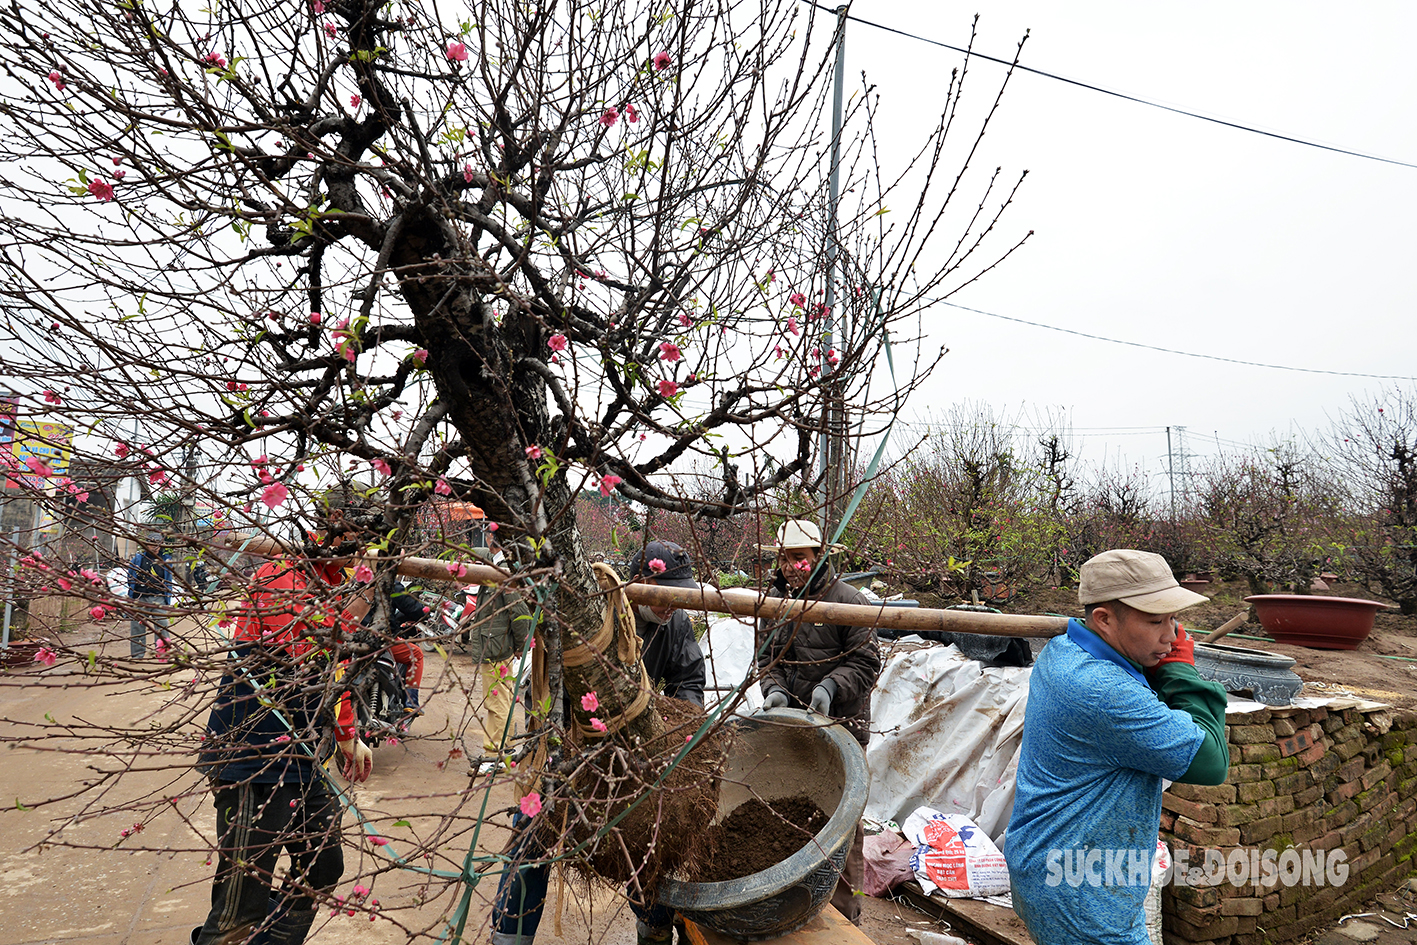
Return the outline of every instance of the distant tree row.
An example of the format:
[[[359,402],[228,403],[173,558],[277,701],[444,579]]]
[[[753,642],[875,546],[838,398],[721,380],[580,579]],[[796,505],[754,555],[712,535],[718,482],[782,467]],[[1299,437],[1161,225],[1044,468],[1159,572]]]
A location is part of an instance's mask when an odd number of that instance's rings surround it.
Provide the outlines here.
[[[871,482],[843,537],[850,566],[875,569],[919,591],[966,598],[976,591],[987,597],[1000,586],[1070,585],[1085,559],[1110,547],[1135,547],[1164,554],[1177,573],[1213,571],[1224,577],[1245,579],[1252,593],[1308,590],[1314,577],[1332,571],[1398,603],[1405,614],[1417,613],[1417,392],[1395,389],[1367,398],[1355,398],[1329,430],[1215,457],[1194,470],[1174,498],[1139,469],[1080,464],[1062,423],[1028,424],[1045,432],[1025,435],[1022,422],[1000,419],[987,405],[961,404]],[[782,489],[771,512],[727,522],[661,512],[651,515],[619,502],[583,500],[588,545],[611,559],[650,536],[677,539],[720,572],[741,568],[751,575],[777,519],[789,514],[812,515],[810,497],[798,489]]]

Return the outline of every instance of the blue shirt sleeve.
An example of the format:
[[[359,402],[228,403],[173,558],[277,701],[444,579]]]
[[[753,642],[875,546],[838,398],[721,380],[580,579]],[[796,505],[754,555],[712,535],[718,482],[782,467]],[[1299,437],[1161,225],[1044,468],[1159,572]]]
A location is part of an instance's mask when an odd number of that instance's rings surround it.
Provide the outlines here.
[[[1118,671],[1119,682],[1117,686],[1094,691],[1091,703],[1097,706],[1096,718],[1107,720],[1105,725],[1089,724],[1085,729],[1093,739],[1096,753],[1117,767],[1132,768],[1174,781],[1186,772],[1204,740],[1204,732],[1186,712],[1171,709],[1158,699],[1152,691],[1138,686]]]

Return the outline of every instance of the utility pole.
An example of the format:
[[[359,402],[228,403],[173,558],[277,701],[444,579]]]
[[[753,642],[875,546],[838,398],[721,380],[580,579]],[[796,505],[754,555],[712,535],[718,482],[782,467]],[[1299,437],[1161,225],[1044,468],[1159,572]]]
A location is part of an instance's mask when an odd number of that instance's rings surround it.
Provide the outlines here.
[[[1173,526],[1176,520],[1175,483],[1175,473],[1174,456],[1172,448],[1171,426],[1166,427],[1168,449],[1168,475],[1170,499],[1170,516]]]
[[[827,497],[822,513],[824,538],[830,542],[840,521],[847,481],[844,400],[839,378],[829,376],[835,373],[828,354],[834,350],[835,290],[834,281],[838,250],[837,232],[838,216],[840,148],[845,57],[845,41],[848,6],[837,6],[836,50],[830,152],[829,203],[825,252],[826,266],[825,285],[824,340],[821,349],[821,364],[824,394],[823,419],[819,442],[820,464]]]

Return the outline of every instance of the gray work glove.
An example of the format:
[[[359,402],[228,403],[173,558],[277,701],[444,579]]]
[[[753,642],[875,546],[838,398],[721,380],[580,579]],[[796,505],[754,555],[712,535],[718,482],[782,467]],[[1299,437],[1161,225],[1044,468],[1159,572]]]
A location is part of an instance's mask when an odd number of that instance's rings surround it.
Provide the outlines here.
[[[786,707],[788,703],[788,694],[783,690],[779,688],[775,688],[767,694],[762,707],[763,711]]]
[[[812,711],[825,716],[830,714],[830,710],[833,697],[832,691],[825,684],[818,684],[811,693],[809,709]]]

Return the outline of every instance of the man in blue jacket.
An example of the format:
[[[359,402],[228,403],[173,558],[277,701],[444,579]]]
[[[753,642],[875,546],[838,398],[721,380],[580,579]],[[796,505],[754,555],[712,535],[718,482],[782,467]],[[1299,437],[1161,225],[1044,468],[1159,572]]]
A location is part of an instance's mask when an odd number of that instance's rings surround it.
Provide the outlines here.
[[[1066,634],[1051,640],[1039,656],[1030,678],[1014,805],[1005,844],[1015,908],[1038,945],[1089,943],[1148,945],[1143,910],[1159,828],[1163,780],[1219,785],[1228,776],[1229,754],[1225,732],[1226,693],[1218,684],[1201,680],[1195,670],[1193,640],[1176,621],[1177,612],[1207,600],[1179,586],[1162,556],[1134,550],[1112,550],[1089,559],[1080,570],[1079,600],[1085,609],[1085,621],[1070,620]]]
[[[152,626],[158,648],[166,647],[168,622],[164,609],[172,603],[173,574],[169,557],[157,536],[149,536],[128,564],[128,596],[133,602],[130,611],[130,654],[135,660],[146,656],[147,626]]]

